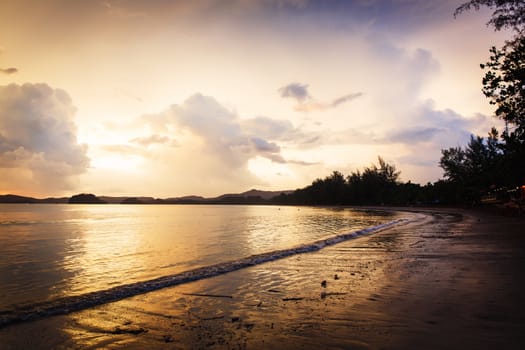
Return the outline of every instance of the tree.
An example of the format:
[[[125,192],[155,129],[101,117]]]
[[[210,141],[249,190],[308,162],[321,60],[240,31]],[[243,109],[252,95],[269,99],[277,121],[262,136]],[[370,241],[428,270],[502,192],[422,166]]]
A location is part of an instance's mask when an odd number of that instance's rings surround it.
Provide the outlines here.
[[[478,10],[482,7],[487,7],[495,10],[494,11],[490,20],[486,25],[493,26],[496,30],[507,29],[511,29],[519,33],[523,33],[523,29],[525,25],[525,5],[523,0],[472,0],[463,4],[456,9],[454,15],[455,16],[472,9]]]
[[[364,204],[375,205],[379,204],[415,201],[416,195],[415,193],[417,185],[408,184],[404,189],[398,181],[400,172],[397,171],[395,166],[387,163],[380,157],[378,157],[379,167],[374,164],[366,168],[361,172],[357,170],[346,177],[338,171],[333,171],[332,174],[322,179],[316,179],[307,187],[299,189],[288,195],[284,194],[274,198],[274,202],[286,204],[302,204],[325,205],[354,204]],[[411,193],[406,195],[402,194],[403,190]]]
[[[448,149],[442,150],[442,156],[439,163],[440,167],[444,170],[444,175],[447,180],[459,183],[463,183],[466,178],[466,169],[464,164],[465,162],[466,155],[461,147],[452,147]]]
[[[525,0],[472,0],[458,7],[455,12],[455,16],[465,11],[473,9],[478,10],[482,7],[494,9],[492,16],[487,25],[492,26],[495,30],[508,29],[512,30],[514,34],[512,39],[506,41],[502,48],[491,47],[489,61],[480,65],[486,72],[482,82],[483,86],[482,90],[484,94],[496,108],[495,116],[505,121],[506,127],[502,135],[504,142],[500,147],[503,152],[500,162],[501,169],[505,170],[505,176],[502,180],[504,185],[522,185],[525,181],[525,130]]]
[[[382,157],[378,156],[379,168],[378,170],[385,183],[389,184],[394,185],[397,183],[400,173],[399,171],[396,171],[396,167],[393,165],[389,164],[384,161]]]
[[[485,64],[480,64],[481,68],[488,69],[483,79],[483,94],[490,99],[490,103],[496,106],[495,115],[505,121],[508,127],[503,134],[504,138],[518,141],[525,142],[525,37],[521,36],[509,42],[501,49],[492,46],[490,60]]]
[[[492,26],[497,31],[504,29],[511,29],[514,33],[513,38],[506,41],[502,48],[493,47],[489,50],[491,54],[488,62],[480,65],[482,69],[488,69],[483,79],[483,94],[490,99],[490,103],[496,106],[495,115],[508,123],[503,138],[515,141],[525,142],[525,1],[521,0],[471,0],[457,8],[454,14],[456,16],[465,11],[473,9],[478,10],[484,6],[495,10],[487,25]]]
[[[445,177],[454,187],[459,196],[458,200],[477,201],[480,199],[480,195],[492,186],[501,184],[503,181],[504,172],[502,172],[502,157],[501,146],[498,141],[498,134],[494,127],[486,139],[482,137],[472,135],[468,144],[465,148],[457,147],[442,150],[442,156],[440,160],[440,166],[443,168]]]

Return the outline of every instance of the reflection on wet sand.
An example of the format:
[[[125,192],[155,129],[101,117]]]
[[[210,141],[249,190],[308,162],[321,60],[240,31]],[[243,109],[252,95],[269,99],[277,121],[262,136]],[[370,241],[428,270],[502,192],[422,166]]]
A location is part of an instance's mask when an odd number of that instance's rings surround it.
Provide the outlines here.
[[[281,208],[266,206],[180,206],[57,205],[2,205],[0,213],[0,257],[0,279],[3,289],[0,299],[0,311],[10,311],[24,304],[39,304],[47,301],[54,303],[58,298],[82,295],[86,293],[104,291],[114,287],[132,284],[203,267],[304,244],[339,233],[344,229],[351,230],[380,223],[387,219],[379,215],[365,215],[349,210],[334,212],[325,209],[305,208],[300,211],[293,207]]]
[[[522,330],[525,324],[525,301],[520,297],[523,286],[517,281],[525,256],[519,223],[484,217],[463,216],[437,213],[421,218],[418,222],[326,248],[322,251],[289,257],[212,278],[161,290],[65,316],[55,317],[0,330],[0,340],[13,345],[28,332],[44,334],[46,329],[60,329],[67,337],[47,337],[33,348],[173,348],[216,349],[348,348],[357,349],[380,348],[429,348],[433,349],[494,348],[519,348],[525,339]]]

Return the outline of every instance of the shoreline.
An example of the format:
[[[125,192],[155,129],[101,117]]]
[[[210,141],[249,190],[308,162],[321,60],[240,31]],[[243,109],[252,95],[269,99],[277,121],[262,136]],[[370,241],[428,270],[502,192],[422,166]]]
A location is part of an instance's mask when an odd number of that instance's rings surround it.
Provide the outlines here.
[[[520,278],[525,264],[525,237],[523,232],[523,220],[463,209],[421,208],[407,208],[427,213],[424,219],[336,245],[319,251],[286,258],[188,284],[172,287],[67,315],[47,318],[0,329],[0,341],[7,349],[26,348],[218,348],[355,348],[359,349],[378,348],[398,349],[407,348],[520,348],[525,340],[525,300],[521,297],[525,282]],[[396,207],[368,208],[399,211]]]
[[[0,313],[0,329],[18,323],[34,321],[43,318],[64,315],[95,307],[163,289],[185,284],[234,272],[246,268],[298,255],[319,251],[327,247],[357,238],[363,235],[368,235],[406,223],[405,219],[398,219],[373,226],[356,230],[286,249],[276,250],[244,257],[234,260],[196,268],[169,275],[161,276],[153,279],[120,285],[109,289],[100,290],[83,294],[68,296],[17,308],[12,312],[7,311]]]

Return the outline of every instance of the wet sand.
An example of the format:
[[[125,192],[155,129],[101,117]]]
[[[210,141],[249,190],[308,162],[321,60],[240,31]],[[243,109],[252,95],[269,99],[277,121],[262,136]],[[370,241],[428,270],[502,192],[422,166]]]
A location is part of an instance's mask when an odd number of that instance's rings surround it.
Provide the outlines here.
[[[398,349],[415,348],[438,349],[492,348],[521,349],[525,343],[525,220],[476,211],[431,209],[413,222],[329,247],[317,252],[298,255],[248,268],[212,278],[165,289],[63,316],[50,317],[27,323],[16,324],[0,329],[0,349],[144,349],[148,348],[177,349]]]

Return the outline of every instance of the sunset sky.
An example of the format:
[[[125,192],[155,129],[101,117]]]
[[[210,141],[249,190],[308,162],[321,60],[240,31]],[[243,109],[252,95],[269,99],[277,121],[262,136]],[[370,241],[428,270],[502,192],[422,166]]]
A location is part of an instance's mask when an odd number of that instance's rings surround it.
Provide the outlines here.
[[[501,125],[492,116],[493,109],[480,91],[483,72],[478,64],[487,61],[491,45],[499,45],[511,34],[486,28],[489,11],[469,12],[454,19],[453,12],[463,1],[391,0],[235,0],[213,1],[122,0],[88,1],[54,0],[2,0],[0,7],[0,194],[12,193],[38,197],[66,195],[85,192],[108,195],[146,195],[172,197],[193,194],[208,196],[251,189],[276,190],[300,188],[337,170],[347,174],[377,161],[379,155],[402,171],[401,180],[422,183],[439,179],[443,175],[438,165],[441,149],[466,144],[471,133],[485,136],[493,125]]]

